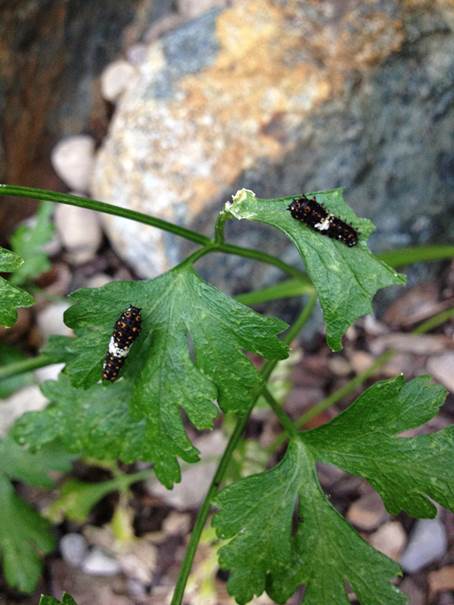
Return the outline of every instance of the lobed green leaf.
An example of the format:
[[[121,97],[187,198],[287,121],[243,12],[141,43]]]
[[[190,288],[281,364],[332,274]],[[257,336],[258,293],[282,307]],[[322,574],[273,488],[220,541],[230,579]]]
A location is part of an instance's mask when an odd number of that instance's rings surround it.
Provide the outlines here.
[[[381,496],[388,511],[393,515],[403,511],[414,517],[435,517],[436,509],[432,501],[438,502],[450,510],[454,510],[454,477],[446,469],[454,467],[454,425],[431,434],[412,437],[398,435],[404,431],[418,427],[435,416],[446,397],[446,391],[442,386],[432,384],[430,376],[419,376],[408,383],[400,376],[394,379],[378,382],[365,391],[349,408],[327,424],[303,434],[305,442],[316,450],[318,459],[335,465],[354,475],[359,475],[368,480]]]
[[[341,189],[336,189],[306,194],[310,197],[314,197],[328,210],[338,217],[352,225],[359,233],[359,241],[355,247],[350,248],[341,242],[323,236],[292,217],[288,209],[290,202],[298,196],[269,199],[258,199],[252,191],[242,189],[233,197],[233,202],[225,208],[236,219],[246,219],[271,225],[284,232],[297,248],[305,263],[307,271],[318,294],[324,317],[328,344],[334,350],[341,350],[341,338],[349,326],[358,318],[372,311],[372,300],[377,290],[395,284],[405,284],[405,277],[397,273],[390,267],[372,255],[367,246],[367,239],[375,229],[372,222],[357,216],[344,201]]]
[[[180,474],[177,457],[192,463],[198,460],[198,453],[184,431],[182,410],[197,429],[206,429],[211,427],[218,410],[215,401],[225,411],[244,412],[260,388],[261,379],[255,367],[243,352],[249,351],[268,358],[285,358],[288,354],[288,346],[278,340],[277,335],[288,326],[278,319],[264,317],[232,299],[202,280],[188,264],[155,279],[139,282],[115,282],[98,289],[82,289],[71,296],[75,304],[65,313],[65,322],[76,332],[76,338],[53,341],[50,350],[54,356],[59,350],[67,361],[65,371],[73,386],[65,379],[46,385],[43,391],[54,404],[45,412],[25,416],[16,433],[22,441],[38,446],[60,436],[71,450],[98,457],[98,451],[105,454],[101,456],[126,460],[145,459],[153,462],[159,479],[168,486],[179,480]],[[122,377],[117,383],[99,383],[104,359],[114,324],[123,310],[132,304],[142,309],[142,329],[127,358]]]
[[[446,470],[454,465],[454,426],[430,434],[411,437],[400,434],[426,422],[434,416],[445,399],[445,390],[424,375],[407,382],[401,377],[377,383],[363,393],[349,408],[327,424],[302,434],[291,442],[283,460],[272,470],[240,480],[222,491],[216,499],[220,510],[213,519],[219,537],[230,542],[219,550],[220,565],[230,571],[229,590],[239,603],[243,604],[265,591],[278,603],[284,603],[301,584],[305,584],[304,605],[328,603],[335,605],[348,605],[347,586],[351,587],[362,605],[396,605],[404,603],[405,599],[389,581],[400,571],[396,564],[376,551],[361,539],[332,506],[320,488],[315,465],[318,460],[334,464],[351,473],[365,477],[383,497],[387,509],[394,515],[403,510],[416,517],[435,516],[433,500],[454,511],[454,479]]]
[[[41,574],[42,565],[41,556],[50,552],[55,547],[55,541],[51,531],[50,524],[21,499],[15,493],[13,486],[4,474],[0,473],[0,555],[4,577],[9,585],[23,592],[32,592]]]
[[[154,462],[156,475],[168,487],[180,480],[180,470],[175,456],[179,456],[190,463],[198,460],[198,451],[190,445],[186,451],[181,449],[172,434],[156,437],[155,426],[149,428],[145,419],[137,419],[132,416],[128,405],[132,392],[132,382],[123,380],[109,385],[96,384],[84,390],[72,386],[67,376],[60,374],[58,381],[47,381],[42,387],[43,394],[49,399],[50,405],[43,411],[26,413],[17,420],[12,430],[14,436],[19,442],[37,450],[59,438],[70,451],[76,454],[101,460],[113,460],[118,459],[126,463],[141,461]]]
[[[240,605],[246,604],[266,590],[275,602],[284,604],[301,583],[305,585],[304,605],[319,605],[326,602],[335,605],[349,605],[346,590],[347,583],[352,587],[362,605],[402,605],[406,598],[389,582],[399,571],[398,565],[372,548],[355,532],[335,509],[321,490],[316,473],[314,455],[300,440],[291,441],[285,456],[278,466],[267,472],[243,479],[223,490],[217,498],[216,504],[221,508],[212,521],[219,537],[230,542],[221,548],[219,554],[220,567],[230,570],[228,589]],[[292,527],[296,515],[298,525],[295,532]]]
[[[3,472],[10,480],[18,480],[37,487],[50,488],[54,482],[50,475],[51,471],[67,471],[71,466],[72,457],[64,447],[60,443],[50,440],[46,443],[46,447],[39,452],[33,454],[22,447],[10,436],[7,436],[0,441],[0,476]]]

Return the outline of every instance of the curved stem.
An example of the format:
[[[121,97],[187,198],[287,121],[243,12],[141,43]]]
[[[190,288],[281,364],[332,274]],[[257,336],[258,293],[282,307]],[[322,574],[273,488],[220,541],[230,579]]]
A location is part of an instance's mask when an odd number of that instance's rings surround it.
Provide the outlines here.
[[[388,349],[378,356],[369,367],[327,397],[316,404],[298,419],[296,424],[300,429],[310,420],[329,408],[342,398],[355,390],[365,382],[370,377],[387,364],[398,352],[393,349]],[[450,308],[435,315],[424,322],[411,331],[411,334],[418,335],[425,333],[440,325],[449,319],[454,316],[454,308]]]
[[[204,526],[208,517],[213,499],[221,484],[230,463],[231,458],[240,440],[254,406],[264,387],[263,383],[253,396],[251,404],[246,413],[238,419],[237,423],[219,463],[201,507],[198,512],[196,519],[180,570],[174,593],[172,598],[171,605],[182,605],[184,592],[201,535]],[[316,300],[316,296],[314,293],[297,319],[287,332],[284,340],[288,345],[296,337],[312,313]],[[264,384],[279,361],[277,360],[270,360],[265,363],[260,372]]]
[[[296,427],[291,419],[286,413],[280,404],[273,396],[269,390],[268,387],[264,387],[262,395],[272,409],[275,414],[279,420],[282,427],[285,431],[289,437],[298,437],[298,431]]]
[[[273,265],[292,276],[307,279],[305,273],[270,255],[250,248],[215,242],[204,235],[153,216],[96,200],[47,190],[13,185],[0,184],[0,196],[8,196],[50,201],[56,203],[62,203],[89,209],[103,213],[121,217],[155,227],[204,246],[216,244],[211,250],[253,259],[263,263]],[[219,224],[217,237],[221,237],[219,231],[221,227]]]
[[[4,380],[4,379],[50,365],[54,363],[59,363],[59,361],[45,354],[40,354],[42,355],[11,363],[0,369],[0,380]]]
[[[372,364],[367,368],[330,395],[323,399],[313,406],[297,420],[296,424],[300,429],[309,421],[331,407],[345,396],[349,394],[355,390],[360,386],[370,377],[389,362],[397,353],[393,350],[386,350],[374,360]]]
[[[245,257],[278,267],[281,270],[294,277],[304,279],[306,283],[308,279],[307,274],[295,267],[294,267],[275,257],[266,253],[250,248],[233,245],[224,243],[218,246],[214,251],[218,251],[227,254]]]
[[[210,244],[211,240],[207,237],[196,232],[150,215],[127,209],[123,207],[79,196],[46,190],[12,185],[0,184],[0,196],[27,197],[32,199],[43,200],[86,208],[92,210],[103,213],[117,216],[152,226],[202,245]]]
[[[215,242],[219,244],[224,244],[224,232],[225,222],[231,218],[231,216],[223,210],[218,214],[215,226]]]
[[[201,258],[206,255],[216,250],[216,245],[212,244],[207,245],[198,249],[186,258],[180,263],[171,270],[174,271],[179,269],[189,264],[193,264]]]

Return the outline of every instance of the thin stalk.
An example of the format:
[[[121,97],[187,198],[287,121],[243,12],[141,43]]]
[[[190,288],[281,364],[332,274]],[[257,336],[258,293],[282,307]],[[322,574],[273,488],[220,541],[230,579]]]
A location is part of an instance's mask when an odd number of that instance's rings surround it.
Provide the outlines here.
[[[307,282],[307,274],[301,270],[286,263],[278,258],[263,252],[253,249],[224,243],[212,251],[216,252],[217,251],[222,253],[234,255],[252,259],[261,262],[275,266],[293,277],[300,278]]]
[[[114,479],[110,480],[113,482],[121,489],[125,489],[134,483],[147,479],[154,474],[154,470],[151,466],[150,468],[144,469],[131,474],[122,473],[121,475],[117,475]]]
[[[360,386],[371,376],[388,363],[398,352],[393,349],[388,349],[378,356],[371,365],[359,374],[329,396],[322,400],[301,416],[295,424],[300,428],[304,426],[307,422],[336,403],[341,399],[355,390]],[[450,308],[435,315],[424,322],[411,331],[411,335],[418,335],[426,333],[442,324],[452,317],[454,317],[454,308]]]
[[[227,214],[225,211],[221,211],[218,215],[216,220],[215,227],[215,237],[214,241],[218,244],[224,244],[224,238],[225,240],[224,231],[226,221],[230,219],[231,215]]]
[[[217,247],[211,243],[207,245],[198,249],[193,253],[183,260],[180,264],[176,266],[173,270],[177,270],[189,264],[193,264],[199,260],[199,259],[213,251]]]
[[[246,413],[238,419],[235,427],[213,477],[208,491],[198,512],[196,519],[180,570],[174,593],[172,598],[171,605],[182,605],[186,584],[192,567],[193,561],[203,529],[210,511],[212,501],[220,486],[230,463],[231,458],[241,438],[253,408],[264,387],[263,383],[254,395],[250,406]],[[288,331],[284,340],[289,345],[297,335],[310,316],[316,301],[316,297],[314,293],[298,318]],[[260,373],[265,384],[279,360],[268,360],[263,366]]]
[[[216,244],[210,251],[236,255],[267,264],[274,265],[292,277],[308,279],[304,272],[268,254],[250,248],[215,242],[204,235],[153,216],[96,200],[64,193],[59,193],[47,190],[13,185],[0,184],[0,196],[8,196],[50,201],[56,203],[61,203],[86,208],[103,213],[117,216],[152,226],[186,239],[205,246]],[[219,224],[217,237],[220,237],[221,226]]]
[[[441,312],[428,319],[415,328],[412,332],[412,334],[423,334],[428,332],[442,324],[454,316],[454,306]]]
[[[54,363],[58,363],[58,361],[48,355],[42,354],[34,357],[8,364],[0,369],[0,380],[2,380],[17,375],[50,365]]]
[[[379,258],[394,268],[416,263],[448,259],[454,257],[454,245],[442,244],[435,244],[431,245],[424,245],[405,248],[400,248],[383,252],[376,255]]]
[[[296,421],[296,425],[300,428],[304,426],[309,421],[331,407],[341,399],[355,390],[360,386],[371,376],[388,363],[397,353],[393,350],[387,350],[377,357],[371,365],[348,382],[312,407]]]
[[[262,395],[272,409],[279,421],[281,425],[286,432],[289,437],[298,437],[298,431],[296,427],[291,419],[286,413],[282,407],[273,396],[267,387],[264,387]]]
[[[147,214],[127,209],[123,207],[79,196],[41,189],[10,185],[0,184],[0,196],[25,197],[38,200],[43,200],[86,208],[92,210],[103,213],[117,216],[152,226],[202,245],[210,244],[211,240],[207,237],[199,233]]]

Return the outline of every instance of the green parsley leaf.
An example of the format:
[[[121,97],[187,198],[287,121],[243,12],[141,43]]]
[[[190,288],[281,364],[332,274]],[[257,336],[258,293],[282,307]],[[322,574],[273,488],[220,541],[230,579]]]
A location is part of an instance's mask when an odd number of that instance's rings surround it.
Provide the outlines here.
[[[114,282],[98,289],[83,289],[71,295],[75,303],[65,314],[65,321],[76,332],[77,338],[65,340],[62,346],[68,360],[65,371],[75,386],[90,387],[80,392],[63,379],[45,386],[43,391],[55,405],[44,412],[25,416],[16,433],[21,441],[37,446],[60,436],[72,451],[82,451],[87,455],[127,460],[144,459],[154,462],[157,476],[168,487],[181,478],[176,456],[190,462],[198,461],[198,453],[186,435],[181,414],[182,407],[192,423],[198,429],[210,428],[218,411],[215,399],[224,411],[244,412],[261,383],[261,377],[243,351],[250,351],[268,358],[285,358],[288,354],[288,347],[277,339],[277,334],[287,327],[281,320],[264,317],[230,298],[201,279],[190,266],[184,265],[155,279],[141,282]],[[123,310],[132,304],[142,309],[142,329],[127,358],[122,379],[114,383],[99,383],[104,359],[114,324]]]
[[[320,603],[349,604],[344,590],[346,582],[352,587],[361,605],[384,605],[405,603],[404,597],[388,583],[399,570],[397,565],[368,546],[332,507],[319,486],[315,466],[317,460],[334,464],[353,474],[365,477],[381,495],[388,510],[394,515],[403,510],[416,517],[433,517],[436,512],[433,500],[454,511],[454,478],[445,470],[454,464],[454,426],[428,435],[409,437],[398,435],[426,422],[436,414],[446,395],[444,388],[431,383],[430,377],[422,376],[407,382],[401,377],[377,383],[365,391],[349,408],[327,424],[301,434],[300,438],[290,443],[287,453],[279,465],[270,471],[244,479],[226,488],[216,499],[221,511],[213,518],[219,537],[231,541],[220,550],[220,565],[231,571],[229,590],[241,605],[265,590],[277,603],[284,603],[300,584],[306,584],[304,605],[316,605]],[[291,531],[295,511],[299,512],[298,529]]]
[[[230,570],[228,589],[240,605],[247,603],[266,590],[273,600],[284,604],[301,583],[305,585],[304,605],[348,605],[345,586],[348,581],[362,605],[403,605],[406,598],[389,582],[399,571],[398,565],[372,548],[359,536],[333,507],[321,489],[316,473],[314,454],[300,440],[291,442],[283,460],[272,470],[246,478],[224,489],[217,498],[216,503],[220,508],[213,521],[219,538],[231,541],[219,550],[220,567]],[[298,526],[295,532],[292,527],[295,514],[298,516]]]
[[[349,326],[358,318],[372,311],[371,301],[377,290],[395,284],[405,284],[405,278],[371,254],[367,246],[367,239],[375,229],[372,222],[357,216],[344,201],[341,189],[306,194],[310,197],[314,197],[328,210],[338,217],[352,225],[359,233],[359,242],[355,247],[349,248],[344,243],[323,236],[292,217],[288,209],[290,202],[298,196],[269,199],[258,199],[252,191],[242,189],[234,196],[232,204],[226,206],[226,210],[235,218],[255,221],[272,225],[285,233],[297,248],[305,263],[307,271],[317,291],[325,320],[328,345],[335,351],[342,349],[341,338]]]
[[[47,381],[41,387],[44,395],[49,399],[50,405],[44,410],[37,412],[29,412],[20,417],[13,426],[12,433],[19,442],[38,449],[58,439],[65,443],[69,450],[84,457],[91,457],[100,460],[120,460],[129,464],[138,460],[154,462],[156,474],[165,485],[169,487],[181,478],[176,458],[177,454],[190,463],[198,460],[197,450],[191,446],[183,452],[174,442],[171,434],[157,438],[153,432],[155,425],[148,431],[146,419],[134,418],[130,413],[128,405],[132,392],[132,385],[130,381],[121,380],[110,385],[96,384],[85,390],[72,386],[67,376],[61,373],[57,381]]]
[[[279,319],[265,317],[235,301],[201,279],[190,265],[185,264],[153,280],[126,282],[114,282],[97,289],[82,289],[71,295],[74,305],[65,312],[65,321],[78,337],[67,347],[74,355],[65,370],[76,386],[89,386],[100,379],[103,361],[114,324],[124,309],[132,304],[142,309],[142,330],[127,359],[125,376],[132,376],[135,382],[133,407],[138,414],[155,417],[159,412],[158,407],[167,409],[169,417],[179,412],[179,405],[183,406],[192,422],[200,428],[208,428],[216,412],[212,402],[217,398],[223,410],[242,411],[249,405],[251,396],[260,382],[256,369],[242,351],[249,351],[268,358],[287,358],[288,348],[275,337],[288,326]]]
[[[76,601],[67,593],[63,593],[62,601],[59,601],[53,597],[49,596],[41,595],[40,602],[39,600],[39,605],[77,605]]]
[[[54,228],[52,221],[53,205],[49,202],[45,202],[40,205],[36,215],[36,222],[31,226],[23,225],[19,226],[11,237],[11,245],[13,250],[24,259],[24,263],[15,271],[11,278],[10,283],[17,285],[21,285],[32,279],[37,278],[51,267],[47,254],[43,250],[43,246],[51,240],[54,232]]]
[[[12,326],[15,322],[17,318],[17,313],[16,309],[19,307],[28,307],[34,304],[34,298],[28,293],[14,286],[8,281],[0,276],[0,325],[8,327]],[[23,262],[21,258],[12,252],[6,249],[0,248],[0,272],[5,272],[10,273],[19,269]]]
[[[33,591],[40,576],[42,567],[40,557],[52,551],[55,545],[55,540],[51,533],[50,524],[37,513],[27,504],[15,494],[13,486],[4,474],[0,473],[0,555],[4,576],[9,585],[21,591],[28,592]]]
[[[442,386],[432,384],[430,376],[420,376],[407,383],[400,377],[376,383],[368,389],[346,410],[327,424],[303,434],[305,442],[316,450],[318,459],[335,465],[352,474],[364,477],[380,494],[388,511],[394,515],[404,510],[413,517],[435,517],[436,509],[432,501],[438,502],[450,510],[454,510],[454,476],[446,470],[454,467],[454,425],[434,433],[412,437],[398,436],[402,432],[420,426],[434,416],[445,400],[446,392]]]
[[[18,480],[37,487],[50,488],[54,482],[48,474],[52,471],[66,471],[70,469],[72,456],[68,453],[67,449],[57,442],[49,443],[38,453],[32,453],[19,445],[11,436],[7,436],[0,441],[0,475],[3,473],[12,480]]]
[[[30,592],[34,590],[41,573],[41,557],[53,550],[55,544],[50,524],[19,497],[15,493],[11,480],[19,480],[38,487],[51,488],[54,482],[48,474],[54,470],[64,471],[69,469],[71,457],[59,444],[51,444],[40,452],[34,455],[20,447],[10,436],[0,440],[0,557],[5,578],[9,585],[21,591]]]
[[[168,488],[180,480],[180,470],[176,457],[180,457],[187,462],[198,462],[198,452],[184,434],[182,440],[180,428],[173,433],[171,428],[162,422],[159,416],[154,423],[149,423],[147,419],[137,417],[131,413],[128,404],[132,396],[132,382],[128,380],[120,380],[110,385],[96,384],[85,390],[72,386],[67,376],[60,374],[58,381],[48,381],[41,387],[44,395],[49,399],[50,405],[44,410],[37,412],[29,412],[20,417],[13,426],[12,433],[15,439],[33,449],[39,449],[53,442],[57,439],[65,444],[69,451],[84,457],[91,457],[101,460],[111,460],[118,459],[129,464],[139,460],[153,463],[155,472],[160,481]]]

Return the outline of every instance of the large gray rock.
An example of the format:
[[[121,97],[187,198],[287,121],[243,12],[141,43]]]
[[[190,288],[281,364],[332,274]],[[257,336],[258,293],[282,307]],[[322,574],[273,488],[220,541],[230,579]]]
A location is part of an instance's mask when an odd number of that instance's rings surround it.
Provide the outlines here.
[[[119,104],[108,136],[98,156],[92,190],[96,197],[210,232],[216,211],[238,187],[248,187],[264,198],[343,185],[353,209],[377,222],[378,230],[372,243],[378,248],[447,239],[454,226],[454,215],[447,212],[453,206],[454,156],[452,151],[454,62],[453,8],[449,1],[378,0],[339,2],[233,1],[231,8],[213,10],[150,44],[147,55]],[[138,224],[109,216],[103,219],[114,247],[143,276],[153,276],[175,264],[189,248],[179,239]],[[234,269],[237,286],[255,286],[276,276],[255,264],[251,284],[251,263],[218,256],[202,261],[209,277],[224,286]],[[232,239],[246,245],[261,247],[290,259],[295,258],[280,234],[251,225],[233,224],[227,229]]]
[[[81,0],[18,0],[13,2],[0,2],[0,180],[4,182],[57,189],[61,184],[52,174],[49,158],[53,145],[64,136],[77,135],[86,132],[99,137],[104,134],[110,111],[101,98],[99,80],[103,68],[143,34],[155,21],[172,10],[172,0],[110,0],[106,2],[93,2]],[[0,207],[0,221],[4,235],[23,215],[25,204],[7,203],[3,198]]]

